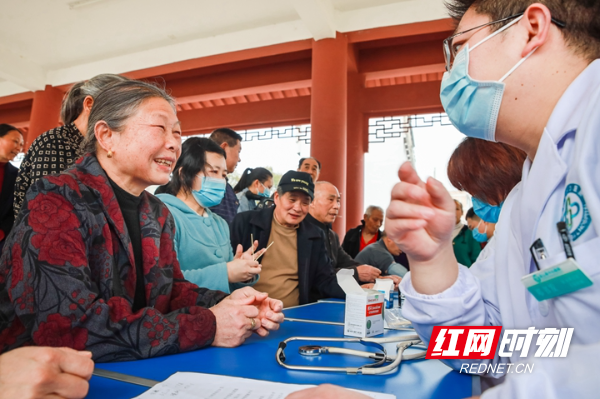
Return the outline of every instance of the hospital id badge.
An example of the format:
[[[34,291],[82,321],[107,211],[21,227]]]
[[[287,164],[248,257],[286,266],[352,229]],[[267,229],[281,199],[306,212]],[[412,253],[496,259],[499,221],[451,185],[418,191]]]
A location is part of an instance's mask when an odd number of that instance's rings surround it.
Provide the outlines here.
[[[543,269],[522,277],[521,281],[529,291],[538,301],[542,301],[574,292],[593,285],[593,282],[582,269],[580,269],[574,258],[567,258],[565,261],[549,268]]]

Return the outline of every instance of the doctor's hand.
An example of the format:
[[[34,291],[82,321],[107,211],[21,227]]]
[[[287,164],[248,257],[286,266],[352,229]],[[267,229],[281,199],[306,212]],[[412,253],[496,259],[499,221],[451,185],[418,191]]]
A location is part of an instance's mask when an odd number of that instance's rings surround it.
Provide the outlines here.
[[[380,269],[369,265],[361,265],[356,268],[360,282],[368,283],[375,282],[375,279],[379,277],[381,273]]]
[[[237,298],[230,295],[208,310],[212,311],[216,319],[216,331],[214,340],[212,345],[222,347],[235,347],[241,345],[247,338],[251,336],[253,331],[261,328],[258,309],[253,304],[255,297]]]
[[[94,365],[90,352],[81,352],[68,348],[30,347],[23,347],[8,352],[0,356],[0,399],[18,398],[22,399],[47,398],[67,398],[72,399],[86,397],[89,388],[88,381],[92,374]]]
[[[257,307],[259,313],[258,317],[261,324],[260,328],[256,329],[254,332],[263,337],[268,335],[269,331],[279,329],[279,324],[284,321],[284,316],[282,312],[283,308],[283,303],[279,300],[268,297],[268,294],[257,291],[250,287],[244,287],[233,292],[230,296],[236,299],[247,298],[251,297],[254,298],[252,304]]]
[[[247,252],[242,252],[243,250],[241,245],[239,243],[233,260],[227,263],[228,281],[231,283],[244,282],[252,279],[256,275],[261,272],[261,265],[256,261],[254,259],[251,254],[252,246]]]
[[[360,393],[337,386],[328,384],[324,384],[317,387],[303,390],[295,392],[287,396],[286,399],[370,399],[370,397]]]
[[[395,242],[402,251],[406,253],[410,263],[413,287],[419,292],[425,294],[436,294],[450,287],[456,280],[458,269],[452,246],[452,232],[455,225],[455,205],[450,195],[440,182],[430,177],[425,183],[420,179],[410,163],[406,162],[400,167],[399,174],[401,182],[396,184],[392,191],[390,204],[386,211],[385,230],[391,240]]]

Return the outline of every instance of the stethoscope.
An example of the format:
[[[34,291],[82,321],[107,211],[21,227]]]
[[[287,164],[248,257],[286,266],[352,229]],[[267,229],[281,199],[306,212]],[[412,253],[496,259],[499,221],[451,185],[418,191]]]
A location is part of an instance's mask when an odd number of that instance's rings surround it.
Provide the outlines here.
[[[426,351],[421,351],[414,354],[405,355],[404,351],[411,346],[422,344],[422,342],[418,335],[405,335],[385,338],[353,338],[309,337],[292,337],[280,342],[279,346],[276,353],[276,359],[279,364],[284,367],[292,370],[313,371],[344,372],[348,374],[360,374],[373,375],[386,373],[394,370],[399,367],[402,360],[410,360],[419,359],[425,357]],[[306,366],[290,365],[285,363],[286,358],[284,350],[290,341],[319,341],[342,342],[359,343],[365,346],[377,348],[380,352],[371,352],[335,347],[313,345],[301,346],[299,349],[299,353],[304,356],[318,356],[322,354],[336,354],[351,355],[371,359],[375,362],[367,364],[360,367],[338,367]],[[382,344],[397,342],[397,352],[395,357],[388,356],[386,350]]]

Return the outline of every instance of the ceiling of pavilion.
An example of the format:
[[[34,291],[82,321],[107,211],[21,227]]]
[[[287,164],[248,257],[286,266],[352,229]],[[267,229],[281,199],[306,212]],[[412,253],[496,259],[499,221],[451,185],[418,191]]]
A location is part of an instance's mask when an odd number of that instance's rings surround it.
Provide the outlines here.
[[[17,93],[42,89],[47,85],[57,86],[85,79],[100,73],[122,73],[202,57],[234,51],[312,38],[317,40],[334,36],[336,31],[345,32],[446,18],[443,0],[100,0],[0,0],[0,97]]]

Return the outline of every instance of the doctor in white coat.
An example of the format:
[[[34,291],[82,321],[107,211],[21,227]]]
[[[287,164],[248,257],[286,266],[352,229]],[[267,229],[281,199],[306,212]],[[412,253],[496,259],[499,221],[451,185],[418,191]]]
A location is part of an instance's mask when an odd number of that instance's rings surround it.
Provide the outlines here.
[[[482,1],[459,16],[458,33],[474,28],[449,40],[451,70],[444,76],[441,91],[442,104],[456,127],[469,136],[504,142],[522,149],[528,154],[521,181],[505,201],[493,240],[482,254],[481,259],[469,269],[456,264],[449,238],[453,221],[452,199],[440,183],[431,179],[423,183],[409,165],[403,165],[399,174],[402,182],[394,187],[385,227],[407,254],[411,263],[411,272],[403,281],[401,287],[407,298],[403,315],[412,321],[423,339],[429,341],[433,325],[495,325],[510,329],[575,328],[567,358],[528,358],[535,366],[533,373],[508,374],[504,383],[485,392],[483,397],[540,398],[595,397],[600,391],[600,383],[596,375],[600,367],[600,187],[600,80],[600,38],[588,33],[600,26],[598,3],[586,9],[581,0],[554,1],[552,12],[543,4],[531,4],[522,14],[506,6],[506,0]],[[594,281],[592,286],[544,301],[537,301],[521,282],[522,277],[536,271],[529,248],[538,238],[544,242],[548,257],[538,265],[543,271],[567,259],[557,227],[559,221],[567,222],[576,259],[580,268]],[[493,362],[523,362],[516,352],[512,358],[495,358]],[[476,27],[511,16],[502,29],[495,24]],[[504,82],[482,86],[477,81]],[[458,360],[449,363],[458,370],[462,362]],[[576,29],[581,36],[574,38]]]
[[[547,0],[542,4],[524,0],[451,0],[450,14],[459,22],[455,36],[446,42],[447,68],[441,87],[442,104],[454,125],[468,136],[503,142],[524,150],[528,155],[520,185],[516,186],[505,201],[493,240],[470,269],[457,264],[452,248],[451,236],[454,223],[454,203],[442,184],[431,177],[424,183],[408,163],[399,170],[400,182],[394,188],[386,216],[386,232],[408,256],[412,268],[400,284],[406,299],[403,315],[412,321],[422,339],[429,342],[433,326],[494,325],[509,329],[575,328],[567,358],[495,358],[492,363],[530,361],[535,367],[532,373],[508,373],[505,382],[484,392],[482,398],[587,398],[600,396],[600,263],[600,39],[600,2],[580,0]],[[543,241],[549,257],[538,264],[542,271],[566,260],[565,250],[557,230],[559,220],[567,223],[577,264],[594,281],[592,286],[544,301],[537,301],[521,282],[521,277],[536,271],[529,248],[538,238]],[[312,397],[350,397],[354,394],[333,386],[322,386],[306,393]],[[459,360],[447,362],[453,367],[460,368]]]

